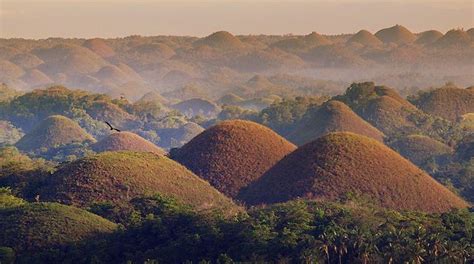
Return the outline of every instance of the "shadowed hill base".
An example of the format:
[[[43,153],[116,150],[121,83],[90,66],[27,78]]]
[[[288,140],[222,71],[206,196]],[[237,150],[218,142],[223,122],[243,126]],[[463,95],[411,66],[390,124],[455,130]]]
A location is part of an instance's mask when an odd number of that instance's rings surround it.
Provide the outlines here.
[[[356,114],[346,105],[342,102],[333,100],[326,103],[312,115],[309,119],[304,121],[298,128],[289,135],[289,139],[299,145],[301,145],[312,141],[330,132],[347,131],[352,132],[370,137],[382,142],[384,138],[384,134],[361,118]]]
[[[41,192],[42,199],[75,205],[81,207],[86,207],[97,202],[109,202],[119,205],[123,204],[134,198],[147,195],[160,194],[164,196],[169,196],[194,207],[198,211],[218,209],[228,212],[237,208],[231,201],[208,184],[181,165],[164,156],[142,152],[106,152],[93,156],[87,157],[65,165],[52,175]]]
[[[158,154],[163,154],[166,152],[151,142],[143,138],[136,134],[129,132],[124,132],[114,133],[105,138],[93,145],[92,144],[92,149],[97,152],[114,151],[126,151],[124,150],[143,152],[150,152]]]
[[[253,122],[237,120],[222,122],[208,129],[196,137],[179,149],[171,153],[172,158],[176,160],[194,172],[199,176],[207,180],[215,187],[226,195],[233,197],[238,193],[240,189],[246,186],[251,182],[257,179],[268,169],[286,155],[295,149],[295,146],[268,128]]]
[[[363,136],[346,132],[339,132],[327,135],[303,146],[283,159],[262,176],[259,180],[240,193],[239,198],[249,204],[272,203],[286,201],[300,197],[333,201],[342,199],[349,194],[363,195],[375,203],[385,207],[400,210],[414,210],[430,212],[443,212],[455,208],[468,207],[467,203],[437,182],[424,172],[381,143]]]
[[[113,223],[101,217],[88,212],[84,210],[69,206],[52,203],[33,203],[0,210],[0,240],[1,245],[13,248],[17,252],[24,252],[33,251],[39,249],[49,249],[53,247],[60,246],[79,241],[99,235],[113,232],[117,226]]]
[[[17,142],[16,146],[20,149],[25,151],[36,150],[42,148],[50,148],[71,143],[88,141],[95,142],[95,139],[84,130],[74,121],[66,117],[58,115],[54,115],[49,117],[42,121],[39,125]]]

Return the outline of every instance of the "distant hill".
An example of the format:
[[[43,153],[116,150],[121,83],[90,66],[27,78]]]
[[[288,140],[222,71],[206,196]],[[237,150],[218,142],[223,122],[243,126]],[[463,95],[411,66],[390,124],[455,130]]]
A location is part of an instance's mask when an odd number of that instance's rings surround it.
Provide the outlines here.
[[[33,69],[45,62],[36,56],[30,53],[22,53],[14,56],[10,61],[21,67],[24,69]]]
[[[66,117],[58,115],[54,115],[47,118],[37,125],[33,130],[28,133],[16,143],[16,146],[23,151],[28,151],[37,150],[43,148],[50,148],[71,143],[80,142],[95,142],[95,139],[84,130],[74,121]]]
[[[200,39],[193,43],[196,47],[202,46],[206,45],[213,48],[226,50],[239,49],[243,48],[244,44],[236,37],[230,33],[226,31],[218,31],[204,38]]]
[[[465,114],[470,113],[474,113],[474,90],[464,89],[453,86],[446,86],[428,92],[422,93],[415,101],[416,106],[425,112],[434,115],[453,121],[455,121],[460,118]]]
[[[181,165],[164,156],[151,153],[139,152],[106,152],[96,155],[87,157],[65,165],[52,175],[48,180],[45,187],[40,191],[42,199],[83,207],[87,207],[98,202],[108,202],[118,205],[123,205],[135,197],[158,194],[171,197],[193,207],[197,210],[224,210],[228,212],[237,208],[231,201],[208,184]]]
[[[453,153],[453,149],[445,144],[429,137],[421,135],[409,135],[398,140],[389,145],[393,148],[404,157],[419,166],[425,165],[428,161],[434,160],[438,157],[445,155],[450,155]]]
[[[324,104],[314,113],[302,121],[302,123],[287,137],[292,141],[299,145],[303,145],[331,132],[346,131],[352,132],[367,136],[383,142],[384,134],[357,115],[346,105],[339,101],[332,100]]]
[[[63,73],[72,76],[82,74],[88,74],[97,72],[103,66],[107,65],[107,62],[103,60],[103,58],[89,49],[81,46],[70,44],[62,44],[50,48],[33,50],[33,54],[37,56],[45,62],[45,63],[39,66],[39,69],[47,74]]]
[[[283,50],[292,52],[299,51],[303,51],[307,49],[312,48],[319,46],[333,44],[330,40],[324,36],[319,34],[316,32],[312,32],[311,34],[303,36],[289,38],[276,42],[272,46]]]
[[[272,203],[286,201],[300,197],[312,199],[319,199],[332,201],[344,199],[348,195],[361,195],[381,206],[399,210],[415,210],[429,212],[444,212],[456,208],[463,208],[469,205],[414,165],[380,142],[356,134],[345,132],[339,132],[327,135],[301,147],[280,161],[268,171],[257,181],[241,192],[238,197],[249,204]]]
[[[431,30],[420,33],[415,43],[425,45],[434,43],[438,40],[443,37],[443,34],[440,32],[436,30]]]
[[[385,43],[404,44],[411,43],[415,41],[417,37],[411,32],[406,28],[400,25],[395,25],[395,26],[388,28],[382,29],[377,32],[376,32],[375,36],[379,39]]]
[[[180,147],[187,143],[193,138],[203,132],[205,129],[199,125],[193,122],[189,122],[177,128],[166,128],[160,129],[156,132],[160,138],[159,145],[165,148],[173,148]]]
[[[435,42],[432,44],[436,47],[443,48],[470,47],[473,42],[474,42],[466,31],[458,29],[454,29],[449,31],[448,31],[444,36],[440,38]]]
[[[421,122],[426,119],[426,114],[421,111],[409,102],[403,98],[393,89],[383,86],[377,86],[372,82],[354,83],[347,89],[345,95],[335,96],[334,99],[342,101],[352,108],[356,113],[381,131],[387,135],[391,135],[402,132],[404,133],[418,130],[417,125],[417,120]]]
[[[123,151],[127,150],[129,151],[146,152],[150,152],[158,154],[163,154],[166,152],[151,142],[143,138],[136,134],[125,131],[117,133],[113,133],[105,138],[96,143],[92,145],[92,149],[97,152],[114,151]]]
[[[189,117],[191,117],[199,115],[208,117],[217,115],[220,111],[220,107],[214,103],[208,100],[197,98],[186,100],[176,104],[175,104],[170,107],[179,111]]]
[[[54,83],[54,81],[45,74],[37,69],[33,69],[28,71],[21,77],[23,81],[28,83],[33,86],[41,86]]]
[[[204,179],[208,181],[216,188],[225,194],[231,197],[235,197],[239,190],[258,178],[268,169],[286,155],[295,149],[295,146],[268,128],[253,122],[238,120],[222,121],[214,126],[206,130],[181,148],[171,152],[171,157],[185,166]]]
[[[103,58],[109,58],[115,56],[115,51],[106,43],[104,39],[94,38],[95,39],[90,39],[86,40],[83,44],[83,46],[91,50]]]
[[[2,246],[11,247],[18,253],[26,255],[30,252],[34,252],[56,248],[88,239],[92,239],[97,236],[102,236],[112,233],[117,227],[117,225],[101,217],[88,212],[84,210],[69,206],[53,203],[31,203],[11,208],[0,210],[0,241],[2,241]]]
[[[360,30],[360,31],[353,35],[347,42],[348,43],[356,43],[365,46],[373,47],[382,45],[384,43],[383,42],[367,30]]]
[[[1,60],[0,58],[0,81],[5,82],[19,78],[24,74],[24,70],[15,64],[7,60]]]

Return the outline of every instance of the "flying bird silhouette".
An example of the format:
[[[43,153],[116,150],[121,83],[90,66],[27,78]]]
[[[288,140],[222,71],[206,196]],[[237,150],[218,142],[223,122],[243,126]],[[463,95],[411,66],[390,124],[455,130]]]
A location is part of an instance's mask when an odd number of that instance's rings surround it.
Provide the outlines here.
[[[109,122],[105,121],[105,122],[110,128],[110,130],[114,131],[114,130],[118,132],[120,132],[122,131],[118,129],[113,127]]]

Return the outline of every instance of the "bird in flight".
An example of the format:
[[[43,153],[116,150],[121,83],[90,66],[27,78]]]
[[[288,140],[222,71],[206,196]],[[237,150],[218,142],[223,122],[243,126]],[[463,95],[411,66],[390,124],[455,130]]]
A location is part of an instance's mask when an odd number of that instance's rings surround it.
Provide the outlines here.
[[[120,132],[122,131],[118,129],[113,127],[109,122],[105,121],[105,122],[110,128],[110,130]]]

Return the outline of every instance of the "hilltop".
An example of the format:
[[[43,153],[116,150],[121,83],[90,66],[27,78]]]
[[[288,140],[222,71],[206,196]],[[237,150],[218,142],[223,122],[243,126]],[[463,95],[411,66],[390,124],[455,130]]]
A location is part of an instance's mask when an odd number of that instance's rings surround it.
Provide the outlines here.
[[[63,166],[49,178],[44,188],[40,191],[42,199],[83,207],[87,207],[96,203],[109,202],[120,206],[137,197],[158,194],[171,197],[200,211],[217,209],[228,212],[237,209],[233,202],[221,194],[207,183],[179,164],[165,156],[142,152],[105,152],[96,155],[83,158]]]
[[[355,43],[363,45],[372,47],[379,46],[383,44],[383,42],[374,35],[368,31],[366,30],[361,30],[354,35],[346,42],[351,43]]]
[[[346,131],[352,132],[367,136],[383,142],[384,134],[361,118],[356,114],[346,105],[339,101],[333,100],[324,104],[314,113],[307,118],[303,120],[301,124],[291,133],[288,136],[289,139],[299,145],[305,144],[331,132]]]
[[[417,38],[415,35],[406,28],[400,25],[395,25],[395,26],[388,28],[382,29],[377,32],[376,32],[375,36],[379,39],[385,43],[406,44],[414,42]]]
[[[377,86],[372,82],[367,82],[363,83],[355,83],[350,86],[343,95],[335,96],[334,99],[342,101],[352,108],[356,113],[388,136],[408,130],[413,131],[417,131],[417,121],[421,123],[421,121],[426,119],[426,114],[421,111],[405,99],[400,96],[395,90],[384,86]]]
[[[71,143],[86,142],[95,142],[95,139],[84,130],[74,121],[66,117],[58,115],[53,115],[44,120],[31,131],[21,138],[15,145],[20,149],[26,151],[37,150],[41,148],[50,148]]]
[[[235,197],[239,190],[258,178],[268,169],[286,155],[295,149],[295,146],[268,128],[253,122],[240,120],[233,120],[229,121],[224,121],[206,130],[179,149],[171,153],[171,157],[185,166],[204,179],[208,181],[216,188],[223,193],[231,197]]]
[[[123,132],[113,133],[105,138],[96,143],[92,145],[92,149],[97,152],[116,151],[122,151],[129,150],[127,151],[147,152],[151,152],[157,154],[163,154],[166,152],[151,142],[147,140],[132,132],[125,131]]]
[[[107,58],[115,56],[115,51],[106,43],[104,39],[94,38],[95,39],[90,39],[86,40],[83,44],[83,46],[91,50],[103,58]]]
[[[228,50],[233,49],[238,49],[243,48],[244,44],[236,37],[230,33],[226,31],[218,31],[204,38],[200,39],[193,43],[196,47],[206,45],[213,48],[220,49]]]
[[[474,112],[474,90],[458,88],[454,86],[446,86],[420,94],[418,98],[414,102],[417,107],[427,113],[453,121],[455,121],[460,118],[465,114]]]
[[[47,250],[100,236],[111,233],[117,228],[117,225],[101,217],[88,212],[84,210],[69,206],[53,203],[32,203],[4,209],[0,209],[0,241],[2,241],[2,246],[11,247],[18,253],[29,254],[34,254],[35,250]]]
[[[444,36],[442,33],[436,30],[431,30],[420,33],[415,43],[425,45],[434,43],[438,40]]]
[[[443,48],[455,48],[470,47],[470,46],[473,42],[472,38],[470,36],[466,31],[458,29],[453,29],[449,31],[435,42],[432,44],[436,47]]]
[[[271,203],[287,201],[298,197],[333,201],[342,199],[350,194],[361,195],[381,206],[399,210],[414,210],[430,212],[441,212],[448,211],[453,208],[465,208],[468,204],[437,182],[431,177],[395,152],[378,141],[356,134],[345,132],[338,132],[329,134],[299,148],[276,164],[257,181],[239,194],[239,198],[250,204]]]

